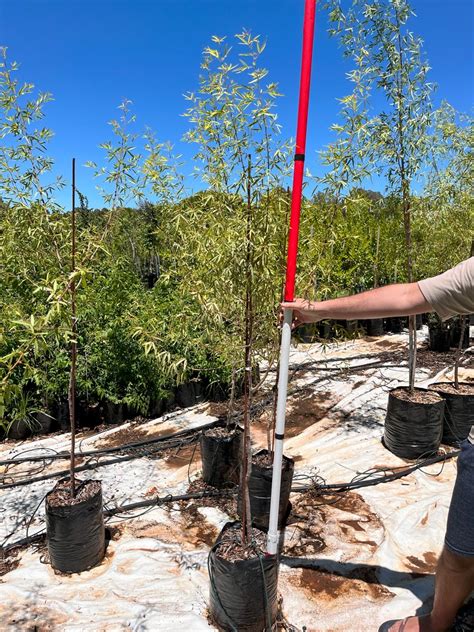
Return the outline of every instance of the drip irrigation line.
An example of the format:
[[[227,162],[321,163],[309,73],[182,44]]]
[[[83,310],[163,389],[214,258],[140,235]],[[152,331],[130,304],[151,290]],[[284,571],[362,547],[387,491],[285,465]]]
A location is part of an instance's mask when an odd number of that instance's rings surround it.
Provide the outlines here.
[[[383,366],[389,368],[396,367],[400,367],[400,364],[387,364],[385,360],[374,360],[374,361],[358,365],[351,365],[339,367],[317,367],[317,371],[325,371],[338,373],[344,371],[349,372],[360,369],[364,370],[371,368],[376,368],[379,366]],[[298,372],[298,371],[312,367],[319,360],[305,362],[291,367],[290,368],[293,374]],[[339,362],[344,362],[346,358],[338,358]]]
[[[222,426],[224,422],[220,419],[203,425],[196,428],[185,429],[177,432],[146,440],[102,449],[85,451],[75,453],[75,457],[96,456],[117,453],[145,446],[163,442],[172,439],[182,437],[207,430],[211,428]],[[70,459],[70,451],[65,451],[50,455],[37,455],[29,457],[23,457],[0,460],[0,466],[11,465],[15,465],[19,463],[46,460]],[[31,448],[20,453],[22,454],[37,449],[53,450],[50,448]]]
[[[400,364],[386,364],[382,361],[361,365],[346,367],[342,367],[334,370],[330,368],[326,369],[322,368],[318,368],[318,371],[327,371],[333,373],[334,377],[340,374],[348,374],[357,373],[358,370],[363,370],[375,368],[400,368]],[[288,390],[288,395],[293,395],[296,393],[301,393],[309,390],[314,386],[322,382],[328,382],[332,379],[332,375],[327,376],[323,375],[319,375],[314,379],[300,386]],[[291,375],[290,380],[294,379],[300,368],[296,367]],[[381,385],[380,388],[384,388]]]
[[[292,489],[293,492],[300,492],[310,491],[336,493],[372,486],[397,480],[408,475],[417,470],[430,465],[456,457],[460,454],[460,450],[454,450],[445,454],[425,459],[412,465],[397,471],[392,471],[392,473],[377,477],[367,478],[377,471],[374,469],[362,474],[363,478],[361,480],[359,475],[349,483],[321,484],[317,483]]]
[[[196,492],[179,495],[175,495],[169,494],[162,497],[156,497],[141,501],[109,509],[104,512],[104,516],[112,516],[120,513],[124,513],[138,509],[151,506],[158,506],[169,503],[203,498],[208,497],[216,497],[236,495],[237,491],[233,489],[227,490],[211,490],[200,492]]]
[[[188,429],[172,434],[145,441],[128,444],[117,447],[94,451],[78,453],[80,457],[89,456],[91,460],[108,454],[129,452],[133,450],[137,452],[102,462],[98,461],[94,464],[90,462],[76,468],[77,472],[91,470],[120,462],[156,455],[163,450],[183,447],[198,441],[199,435],[204,431],[211,428],[225,426],[223,418],[196,428]],[[57,472],[47,474],[33,478],[29,478],[0,484],[0,490],[26,485],[67,475],[70,470],[62,470]],[[24,458],[24,460],[16,459],[5,461],[0,461],[0,465],[15,465],[22,462],[29,462],[39,460],[43,461],[52,459],[52,456]],[[252,406],[251,411],[252,416],[262,412],[272,400],[273,396],[269,396],[261,402]],[[236,420],[243,416],[238,412],[233,415],[231,419]],[[69,458],[69,453],[60,454],[56,458]],[[157,444],[154,449],[146,449],[147,446],[151,446]],[[10,478],[14,478],[14,474],[9,474]],[[5,479],[6,472],[2,477]],[[24,474],[22,471],[19,475]]]
[[[44,538],[46,534],[46,530],[42,528],[42,530],[30,536],[23,538],[4,547],[0,547],[0,550],[5,554],[13,550],[27,545],[32,544],[39,542]],[[6,541],[7,539],[11,536],[7,536]]]
[[[221,427],[226,423],[222,418],[196,428],[187,429],[174,433],[142,441],[102,449],[76,452],[75,457],[99,457],[103,455],[118,454],[146,446],[163,443],[169,440],[202,432],[215,427]],[[0,460],[0,466],[16,465],[21,463],[45,461],[65,460],[70,458],[70,451],[57,452],[53,448],[45,447],[43,448],[29,448],[19,453],[23,455],[32,451],[40,449],[54,452],[54,454],[44,455],[34,455],[29,457],[21,456],[8,459]],[[337,374],[343,372],[352,372],[358,370],[363,370],[380,366],[384,362],[379,361],[361,365],[336,368],[335,370],[329,367],[319,367],[317,371],[330,371]],[[252,406],[251,417],[259,413],[273,402],[273,393]],[[308,362],[293,367],[292,380],[298,371],[318,362],[317,359],[313,362]],[[293,395],[298,392],[306,389],[309,385],[288,390],[288,395]],[[242,413],[236,412],[231,415],[231,420],[236,421],[242,417]],[[168,421],[171,417],[164,417],[164,421]],[[33,482],[44,479],[37,477]],[[85,469],[89,467],[81,466]],[[113,463],[118,461],[110,461]]]
[[[326,485],[315,483],[305,486],[293,488],[292,493],[314,490],[320,491],[357,489],[361,487],[392,481],[407,475],[416,470],[441,461],[457,456],[461,450],[454,450],[444,455],[428,458],[418,462],[412,466],[404,469],[400,472],[394,473],[380,477],[375,477],[365,482],[364,479],[357,478],[349,483]],[[195,436],[190,436],[186,442],[185,437],[180,441],[157,446],[153,449],[147,450],[143,449],[137,454],[131,454],[101,462],[89,463],[76,467],[77,472],[92,470],[112,464],[128,461],[137,458],[145,458],[156,454],[164,450],[180,447],[191,444],[199,439]],[[7,483],[1,484],[0,489],[8,489],[27,485],[68,475],[69,470],[63,470],[32,478],[31,477]],[[372,475],[373,470],[369,470],[366,475]]]
[[[377,477],[367,478],[380,470],[372,469],[359,474],[350,483],[320,484],[323,478],[317,475],[313,477],[313,483],[309,485],[293,487],[291,493],[301,493],[309,491],[313,491],[322,496],[326,494],[335,494],[394,481],[404,477],[417,470],[432,464],[447,460],[458,456],[461,450],[455,450],[445,454],[425,459],[407,467],[393,468],[392,473]],[[156,497],[104,510],[104,515],[109,517],[144,508],[148,508],[174,502],[210,497],[235,496],[239,491],[235,488],[225,490],[206,491],[176,495],[169,494],[162,497]],[[43,530],[30,536],[21,539],[7,546],[2,549],[5,553],[13,549],[36,542],[42,539],[46,532]],[[14,533],[10,533],[3,541],[7,541]],[[298,474],[298,478],[304,478],[305,474]],[[130,519],[137,516],[129,516]],[[388,467],[385,471],[392,469]]]
[[[184,430],[174,434],[160,437],[146,441],[133,443],[118,447],[78,454],[83,457],[89,455],[89,462],[76,468],[77,472],[92,470],[101,467],[138,458],[149,457],[167,449],[180,448],[198,441],[200,434],[205,430],[216,427],[221,427],[226,424],[222,418],[197,428]],[[29,477],[25,479],[0,484],[0,490],[22,486],[67,475],[70,470],[63,470],[47,474],[33,478]],[[90,460],[113,453],[129,452],[134,450],[135,454],[126,455],[103,462],[97,461],[94,465]],[[38,457],[26,458],[22,461],[16,459],[0,462],[0,466],[4,464],[13,465],[22,462],[27,462],[39,460],[46,461],[52,457]],[[272,396],[268,396],[265,401],[251,407],[251,416],[260,413],[272,400]],[[235,413],[231,418],[235,420],[242,416],[242,413]],[[146,450],[146,447],[157,444],[155,448]],[[9,474],[10,479],[16,474]],[[69,458],[69,454],[65,454],[65,458]],[[3,479],[7,478],[4,472]],[[57,458],[63,458],[62,454]],[[22,472],[17,475],[26,474]]]
[[[191,467],[194,457],[198,444],[196,442],[191,456],[188,464],[187,475],[188,480],[189,484],[191,484],[190,471]]]
[[[74,471],[79,472],[92,470],[114,464],[124,462],[138,458],[144,458],[156,455],[160,452],[169,449],[186,446],[199,440],[197,436],[191,436],[187,438],[177,439],[173,441],[169,440],[167,443],[147,449],[143,446],[142,449],[135,448],[135,453],[121,456],[103,461],[96,460],[98,456],[106,456],[104,455],[95,455],[90,457],[90,462],[76,467]],[[34,483],[66,476],[69,474],[69,469],[50,473],[41,476],[25,478],[9,483],[1,483],[0,490],[18,487],[28,485]]]
[[[182,437],[193,436],[215,427],[223,427],[228,424],[225,418],[221,417],[214,421],[198,427],[185,429],[178,432],[142,441],[97,450],[83,451],[75,453],[76,457],[92,457],[124,452]],[[70,452],[57,452],[50,448],[30,448],[19,454],[23,454],[38,449],[52,450],[57,453],[53,455],[37,455],[30,457],[23,457],[0,460],[0,466],[14,465],[25,462],[50,461],[70,458]],[[265,398],[260,402],[252,406],[250,412],[252,416],[256,415],[272,402],[273,395]],[[236,412],[231,415],[230,419],[235,422],[242,418],[243,413]],[[169,417],[163,420],[168,421]]]
[[[319,358],[313,357],[308,350],[301,350],[297,348],[297,350],[307,356],[309,359],[308,361],[296,364],[290,364],[290,370],[306,368],[319,364],[332,364],[338,362],[349,362],[353,360],[370,359],[377,358],[380,353],[363,353],[353,356],[339,357]],[[277,368],[272,368],[270,372],[275,372]],[[349,365],[353,367],[357,365]]]

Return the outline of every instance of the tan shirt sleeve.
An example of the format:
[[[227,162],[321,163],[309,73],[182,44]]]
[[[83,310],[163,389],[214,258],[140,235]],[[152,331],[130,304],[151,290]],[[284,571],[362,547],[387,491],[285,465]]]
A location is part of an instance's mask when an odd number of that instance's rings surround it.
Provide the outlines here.
[[[418,285],[422,293],[427,301],[437,313],[443,321],[457,314],[467,314],[474,313],[474,257],[471,257],[453,268],[437,276],[419,281]]]

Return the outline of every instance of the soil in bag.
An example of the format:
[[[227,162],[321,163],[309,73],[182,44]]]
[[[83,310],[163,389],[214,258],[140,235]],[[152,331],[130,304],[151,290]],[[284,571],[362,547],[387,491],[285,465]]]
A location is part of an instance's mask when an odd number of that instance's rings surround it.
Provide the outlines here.
[[[96,480],[80,481],[76,479],[76,495],[72,499],[70,493],[70,480],[60,481],[46,497],[46,518],[47,540],[49,555],[52,567],[57,570],[67,573],[75,573],[84,571],[93,567],[100,563],[105,553],[105,532],[103,518],[102,495],[101,482]]]
[[[454,446],[459,446],[461,442],[467,438],[474,423],[474,383],[460,383],[458,390],[453,383],[432,383],[429,388],[440,394],[443,398],[445,402],[442,443]]]
[[[437,452],[441,441],[443,427],[444,401],[442,397],[433,391],[417,388],[411,393],[408,388],[400,388],[390,391],[389,396],[383,441],[386,448],[399,457],[409,459],[416,459],[423,455],[426,456]]]
[[[242,546],[240,522],[233,522],[225,525],[209,554],[208,563],[210,582],[210,615],[219,628],[226,631],[269,632],[276,621],[278,605],[277,597],[278,573],[278,563],[276,555],[266,555],[266,535],[253,527],[251,541],[248,546]]]
[[[229,429],[225,428],[212,428],[201,435],[200,443],[201,447],[202,469],[202,477],[204,482],[215,487],[220,488],[231,485],[238,484],[243,431],[240,427],[233,426]]]
[[[271,492],[273,472],[273,465],[270,453],[266,450],[261,450],[252,457],[252,468],[249,480],[249,490],[252,525],[267,532],[269,525],[269,521],[271,497]],[[291,505],[289,501],[294,470],[294,460],[283,455],[281,487],[278,524],[279,529],[283,528],[286,524],[291,509]],[[241,516],[242,502],[241,496],[239,493],[238,504],[239,515]]]

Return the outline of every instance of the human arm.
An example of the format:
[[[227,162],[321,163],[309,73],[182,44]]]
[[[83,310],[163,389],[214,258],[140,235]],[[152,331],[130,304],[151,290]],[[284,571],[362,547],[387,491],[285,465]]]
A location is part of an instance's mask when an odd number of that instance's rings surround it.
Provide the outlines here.
[[[398,284],[381,287],[355,295],[322,301],[310,301],[298,298],[291,302],[282,302],[282,308],[293,309],[293,316],[296,324],[315,322],[326,318],[337,319],[361,319],[413,315],[433,311],[432,307],[426,300],[417,283]]]

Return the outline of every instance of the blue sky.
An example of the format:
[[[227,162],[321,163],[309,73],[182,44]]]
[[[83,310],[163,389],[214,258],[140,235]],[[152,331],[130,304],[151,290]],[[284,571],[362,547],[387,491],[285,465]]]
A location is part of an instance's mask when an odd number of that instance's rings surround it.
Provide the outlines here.
[[[187,106],[182,94],[197,87],[201,52],[213,34],[230,36],[246,28],[267,38],[268,44],[263,59],[272,80],[277,81],[284,96],[280,101],[278,113],[286,137],[294,136],[298,90],[303,0],[150,0],[0,0],[0,45],[8,46],[10,59],[21,63],[21,79],[33,82],[39,89],[53,93],[54,101],[46,107],[46,124],[56,132],[50,152],[55,159],[57,171],[69,177],[71,159],[74,155],[79,166],[77,178],[79,189],[87,194],[92,205],[101,205],[91,171],[81,166],[88,160],[100,160],[99,143],[111,137],[107,121],[119,115],[117,107],[124,96],[133,101],[139,127],[147,125],[156,130],[159,140],[170,140],[185,159],[184,173],[191,173],[194,148],[180,141],[188,123],[181,115]],[[411,29],[423,38],[431,68],[430,79],[438,84],[435,102],[446,99],[460,111],[471,111],[473,99],[473,0],[412,0],[412,6],[418,16],[411,21]],[[336,42],[328,37],[326,18],[319,2],[318,8],[307,150],[309,168],[317,170],[316,151],[331,141],[330,125],[337,120],[338,104],[336,99],[348,92],[344,64]],[[186,183],[197,191],[200,187],[189,176]],[[58,197],[65,204],[69,204],[69,191]]]

